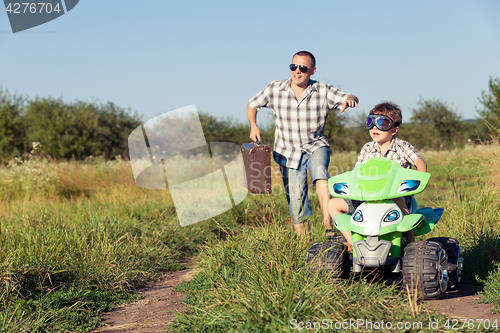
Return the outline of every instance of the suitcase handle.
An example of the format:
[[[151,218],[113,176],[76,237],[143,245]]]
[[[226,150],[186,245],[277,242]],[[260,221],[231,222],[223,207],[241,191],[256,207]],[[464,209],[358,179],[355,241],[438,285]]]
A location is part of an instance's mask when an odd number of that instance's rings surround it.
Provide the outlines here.
[[[261,146],[261,144],[265,146],[265,151],[270,153],[271,151],[270,147],[266,145],[259,141],[260,142],[249,142],[255,147],[259,147],[260,144]]]

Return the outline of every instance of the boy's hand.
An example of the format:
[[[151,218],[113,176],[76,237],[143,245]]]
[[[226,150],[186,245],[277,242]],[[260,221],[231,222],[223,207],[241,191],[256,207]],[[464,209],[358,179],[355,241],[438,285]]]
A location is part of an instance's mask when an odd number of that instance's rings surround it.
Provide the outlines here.
[[[359,101],[357,97],[353,95],[349,95],[344,103],[340,112],[343,113],[346,108],[349,107],[353,108],[356,107],[357,109]]]

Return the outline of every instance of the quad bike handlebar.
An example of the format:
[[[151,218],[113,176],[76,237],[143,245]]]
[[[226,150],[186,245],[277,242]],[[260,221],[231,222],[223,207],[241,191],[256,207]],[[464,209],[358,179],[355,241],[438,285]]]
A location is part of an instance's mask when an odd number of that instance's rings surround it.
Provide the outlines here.
[[[367,161],[358,165],[355,169],[330,178],[328,183],[330,194],[335,197],[365,201],[373,201],[390,199],[417,194],[424,190],[430,178],[430,173],[403,168],[396,162],[384,157],[373,157]]]

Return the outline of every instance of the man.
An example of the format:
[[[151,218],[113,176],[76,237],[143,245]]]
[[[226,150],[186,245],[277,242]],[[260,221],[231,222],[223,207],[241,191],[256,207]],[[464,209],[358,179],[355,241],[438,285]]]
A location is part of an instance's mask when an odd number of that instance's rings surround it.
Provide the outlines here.
[[[273,157],[280,166],[291,218],[294,228],[298,235],[303,235],[309,233],[309,225],[304,226],[304,222],[313,214],[308,197],[307,170],[311,172],[323,216],[323,224],[327,232],[327,236],[333,235],[331,219],[328,213],[327,206],[330,196],[328,188],[328,168],[330,157],[329,145],[327,139],[323,134],[326,120],[330,110],[341,107],[341,113],[348,107],[358,107],[358,98],[339,91],[328,84],[315,81],[309,78],[316,72],[315,58],[310,52],[300,51],[294,55],[290,66],[291,78],[272,82],[262,91],[252,98],[247,105],[247,116],[251,127],[250,138],[254,141],[260,141],[260,131],[256,124],[257,112],[263,107],[273,109],[275,121],[275,143]]]

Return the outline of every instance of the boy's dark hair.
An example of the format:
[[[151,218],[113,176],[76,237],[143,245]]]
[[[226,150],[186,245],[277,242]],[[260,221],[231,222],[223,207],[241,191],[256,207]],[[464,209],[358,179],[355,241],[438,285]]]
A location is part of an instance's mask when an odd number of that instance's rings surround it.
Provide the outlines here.
[[[393,120],[395,124],[396,128],[397,127],[402,124],[402,113],[400,108],[397,104],[390,102],[387,101],[380,103],[373,108],[369,113],[370,114],[374,114],[387,116]]]
[[[311,58],[313,65],[314,68],[316,64],[316,62],[315,58],[313,54],[307,51],[300,51],[293,55],[292,60],[296,55],[301,56],[309,56]]]

